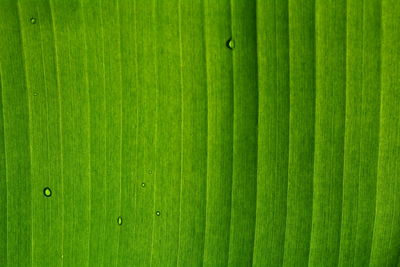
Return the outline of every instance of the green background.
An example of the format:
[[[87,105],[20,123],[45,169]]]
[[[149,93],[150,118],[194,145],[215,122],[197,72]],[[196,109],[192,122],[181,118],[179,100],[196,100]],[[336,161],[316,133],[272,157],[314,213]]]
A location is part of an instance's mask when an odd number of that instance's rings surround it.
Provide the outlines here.
[[[0,0],[0,266],[303,266],[400,266],[400,0],[74,0]],[[42,190],[51,187],[52,197],[45,197]],[[234,49],[227,48],[227,42],[231,37],[235,44]]]

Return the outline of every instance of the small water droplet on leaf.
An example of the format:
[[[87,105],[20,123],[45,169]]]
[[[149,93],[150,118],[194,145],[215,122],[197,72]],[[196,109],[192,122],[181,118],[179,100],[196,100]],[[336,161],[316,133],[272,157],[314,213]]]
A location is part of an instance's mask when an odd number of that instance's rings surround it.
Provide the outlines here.
[[[143,183],[140,185],[144,188],[145,187],[145,183]]]
[[[49,187],[45,187],[43,190],[43,193],[45,197],[50,197],[52,194],[52,192],[50,188]]]
[[[161,215],[160,211],[156,211],[156,215],[159,216]]]
[[[226,44],[228,48],[233,49],[235,48],[235,42],[231,37],[227,42]]]
[[[120,215],[117,220],[118,225],[122,225],[122,218]]]
[[[36,18],[32,17],[30,20],[31,24],[36,24],[36,20],[37,22]]]

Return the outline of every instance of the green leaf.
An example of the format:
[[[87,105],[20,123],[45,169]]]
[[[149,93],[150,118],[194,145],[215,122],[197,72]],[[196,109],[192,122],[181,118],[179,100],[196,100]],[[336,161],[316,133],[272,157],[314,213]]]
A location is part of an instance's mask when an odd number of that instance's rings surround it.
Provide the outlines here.
[[[400,238],[400,30],[400,2],[392,0],[69,0],[0,0],[0,266],[319,266],[399,266]]]

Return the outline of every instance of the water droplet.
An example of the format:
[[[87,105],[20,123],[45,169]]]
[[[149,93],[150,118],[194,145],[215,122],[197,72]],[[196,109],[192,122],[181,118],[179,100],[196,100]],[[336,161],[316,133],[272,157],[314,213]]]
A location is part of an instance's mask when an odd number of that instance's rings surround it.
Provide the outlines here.
[[[49,187],[45,187],[43,190],[43,192],[44,196],[49,197],[52,195],[52,192],[50,188]]]
[[[231,49],[234,49],[235,47],[235,42],[231,37],[226,43],[227,47]]]
[[[160,214],[160,211],[156,211],[156,215],[159,216],[160,216],[161,212]]]
[[[147,172],[151,175],[152,174],[152,170],[150,170]]]
[[[34,93],[34,96],[38,96],[38,93]]]
[[[145,187],[145,183],[143,183],[140,185],[144,188]]]
[[[36,20],[37,22],[36,18],[33,18],[33,16],[30,20],[31,24],[36,24]]]
[[[122,225],[122,218],[120,215],[117,220],[118,225]]]

